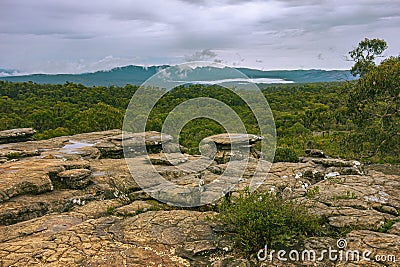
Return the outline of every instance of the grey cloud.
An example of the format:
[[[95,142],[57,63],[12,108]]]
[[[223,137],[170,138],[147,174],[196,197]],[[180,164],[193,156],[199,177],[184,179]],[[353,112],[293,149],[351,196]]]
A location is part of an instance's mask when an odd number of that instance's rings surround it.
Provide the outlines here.
[[[185,60],[188,61],[209,61],[215,59],[217,56],[217,54],[209,49],[205,49],[201,51],[196,51],[193,55],[187,56],[185,56]]]
[[[97,67],[96,62],[110,55],[122,64],[134,58],[137,64],[151,62],[167,63],[190,59],[215,60],[242,65],[255,63],[257,67],[274,68],[295,68],[303,65],[318,68],[347,68],[349,64],[341,59],[363,37],[377,37],[386,39],[389,44],[389,53],[399,54],[391,47],[400,47],[400,41],[397,37],[400,27],[400,6],[397,1],[387,0],[339,0],[335,1],[319,0],[170,0],[129,1],[125,0],[115,0],[111,2],[107,0],[88,1],[76,0],[63,1],[45,0],[0,0],[0,57],[1,67],[20,68],[27,66],[44,66],[50,62],[59,62],[59,64],[50,64],[56,69],[62,69],[62,63],[71,66],[80,66],[78,62],[85,62],[85,70]],[[319,59],[318,52],[323,55],[324,61]]]

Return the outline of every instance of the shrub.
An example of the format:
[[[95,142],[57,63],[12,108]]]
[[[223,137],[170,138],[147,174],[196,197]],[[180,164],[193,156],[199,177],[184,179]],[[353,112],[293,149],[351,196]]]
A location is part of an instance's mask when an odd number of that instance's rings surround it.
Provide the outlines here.
[[[219,205],[216,220],[225,225],[227,230],[233,232],[235,237],[235,246],[238,251],[247,255],[255,253],[266,245],[275,249],[296,245],[300,239],[318,234],[322,229],[323,220],[309,213],[306,207],[289,200],[284,200],[279,196],[273,195],[269,193],[252,193],[246,192],[233,199],[224,201]]]
[[[287,147],[277,147],[275,153],[274,163],[275,162],[299,162],[299,159],[295,151]]]

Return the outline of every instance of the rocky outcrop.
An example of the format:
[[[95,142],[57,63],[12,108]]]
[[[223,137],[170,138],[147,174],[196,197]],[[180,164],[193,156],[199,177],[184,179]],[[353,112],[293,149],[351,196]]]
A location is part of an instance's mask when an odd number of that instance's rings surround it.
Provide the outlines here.
[[[204,155],[213,158],[217,163],[222,164],[229,162],[231,160],[241,160],[245,159],[249,157],[259,158],[259,152],[254,148],[254,144],[263,140],[263,137],[251,134],[219,134],[204,139],[200,148]]]
[[[256,259],[245,259],[234,253],[232,236],[223,233],[221,226],[206,218],[213,217],[212,205],[189,209],[175,208],[152,198],[134,180],[123,156],[123,139],[129,140],[132,157],[136,157],[136,171],[144,174],[148,164],[152,162],[154,170],[168,181],[181,186],[194,186],[202,191],[209,184],[230,182],[243,164],[240,158],[235,158],[234,164],[228,169],[227,156],[222,156],[219,162],[206,157],[177,154],[181,148],[171,142],[171,138],[154,132],[146,134],[124,135],[118,130],[107,131],[54,138],[49,140],[12,143],[0,147],[0,154],[9,151],[38,151],[18,158],[6,157],[0,162],[0,266],[191,266],[259,266],[263,264]],[[400,258],[400,175],[394,172],[383,173],[382,166],[375,170],[372,166],[364,168],[359,162],[328,158],[309,153],[309,157],[302,158],[300,163],[288,163],[282,162],[271,164],[252,155],[240,179],[235,180],[232,194],[237,194],[250,185],[250,180],[256,176],[262,177],[258,190],[278,194],[307,206],[311,212],[323,218],[329,227],[345,227],[350,231],[341,237],[347,241],[346,250],[371,251],[370,260],[346,261],[286,262],[276,260],[268,264],[272,266],[297,266],[308,264],[312,266],[398,266],[387,257]],[[337,238],[309,238],[303,241],[304,248],[320,251],[329,247],[337,248]],[[138,147],[138,142],[145,145],[150,154],[146,161]],[[227,145],[225,138],[216,137],[211,139],[217,147]],[[251,145],[259,139],[246,136],[245,141]],[[220,176],[229,169],[224,178]],[[222,153],[231,153],[224,148]],[[387,256],[386,261],[378,256]]]
[[[31,128],[18,128],[20,129],[15,129],[0,131],[0,144],[9,143],[20,142],[24,142],[30,140],[35,133],[36,131]]]

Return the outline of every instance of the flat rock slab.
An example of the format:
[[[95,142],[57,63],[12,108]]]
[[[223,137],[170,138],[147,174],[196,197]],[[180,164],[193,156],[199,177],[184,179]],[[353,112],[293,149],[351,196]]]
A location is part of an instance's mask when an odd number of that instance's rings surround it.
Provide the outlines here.
[[[351,161],[339,159],[329,158],[320,158],[302,157],[304,158],[300,158],[302,162],[312,162],[316,164],[320,164],[324,166],[325,167],[356,167],[360,166],[360,162],[356,161]]]
[[[71,190],[69,191],[66,190],[62,191],[51,192],[33,196],[25,195],[16,197],[0,205],[0,225],[5,225],[14,224],[18,222],[25,221],[51,213],[55,212],[60,213],[67,210],[76,205],[82,205],[93,197],[90,195],[86,195],[82,192],[77,190]]]
[[[213,142],[218,145],[222,145],[241,144],[249,144],[251,145],[259,141],[263,140],[263,137],[251,134],[217,134],[219,135],[214,135],[206,138],[202,140],[204,143],[208,143]]]
[[[15,234],[0,244],[0,257],[4,266],[25,266],[39,264],[59,266],[61,263],[70,266],[210,266],[213,259],[202,254],[218,249],[222,242],[221,238],[214,232],[206,217],[212,214],[192,211],[175,210],[177,211],[156,211],[143,213],[131,218],[123,219],[111,216],[79,223],[79,218],[67,216],[54,215],[46,216],[44,220],[36,220],[29,225],[23,223],[10,226],[5,229]],[[27,236],[20,232],[27,232]],[[0,233],[4,232],[0,227]]]
[[[115,209],[115,213],[122,216],[133,216],[146,211],[157,208],[161,208],[161,205],[157,205],[154,203],[143,201],[138,200],[133,202],[129,204]]]
[[[371,253],[369,257],[371,261],[361,261],[358,266],[374,266],[371,264],[380,264],[378,266],[399,266],[398,260],[400,259],[400,236],[391,234],[380,233],[367,230],[360,230],[356,231],[353,231],[346,235],[346,240],[348,245],[346,249],[351,250],[357,250],[363,252],[368,249]],[[377,255],[382,259],[382,255],[386,257],[386,260],[382,260],[375,258]],[[387,256],[394,256],[395,261],[390,260]]]
[[[188,161],[188,157],[180,153],[167,153],[169,154],[163,153],[158,153],[160,154],[149,155],[149,158],[152,164],[160,165],[164,165],[171,166],[180,164],[184,163]]]
[[[13,197],[26,194],[39,194],[53,190],[53,186],[51,182],[50,178],[44,168],[49,165],[54,165],[55,161],[50,161],[41,163],[33,161],[33,162],[18,161],[16,162],[5,163],[0,166],[0,202],[3,202]]]
[[[18,129],[14,129],[2,131],[0,131],[0,144],[6,143],[21,142],[27,141],[31,139],[33,135],[36,131],[34,129],[30,128],[20,128]]]
[[[0,149],[0,157],[6,159],[6,161],[8,160],[17,159],[25,157],[29,157],[38,156],[40,155],[40,151],[38,150],[14,150],[3,148],[4,149]]]
[[[170,135],[154,131],[147,131],[149,132],[140,133],[136,133],[124,132],[120,135],[114,137],[111,139],[123,141],[124,145],[132,145],[139,144],[143,142],[148,146],[159,145],[163,143],[167,143],[171,141],[174,139]]]

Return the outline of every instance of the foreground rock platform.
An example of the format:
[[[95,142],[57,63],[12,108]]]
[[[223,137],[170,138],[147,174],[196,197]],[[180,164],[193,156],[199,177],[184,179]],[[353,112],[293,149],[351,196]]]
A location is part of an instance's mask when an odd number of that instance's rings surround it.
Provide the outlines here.
[[[215,214],[208,206],[192,209],[175,208],[158,202],[141,189],[132,177],[123,156],[123,136],[119,130],[113,130],[54,138],[49,140],[8,143],[0,146],[0,153],[3,159],[0,164],[0,266],[219,266],[262,266],[262,262],[241,258],[232,251],[233,240],[228,235],[223,235],[219,226],[207,219]],[[347,242],[347,249],[362,251],[368,249],[375,255],[394,255],[400,262],[400,176],[397,172],[383,173],[382,168],[362,167],[359,162],[327,158],[304,157],[300,163],[274,163],[257,174],[266,178],[257,190],[281,194],[308,207],[310,211],[324,218],[333,227],[351,227],[351,231],[343,237]],[[150,159],[158,173],[175,184],[188,185],[213,182],[227,168],[227,164],[192,155],[178,156],[175,152],[163,151],[160,145],[160,137],[155,131],[143,136],[151,137],[146,144],[151,152]],[[275,261],[266,266],[370,266],[398,266],[398,262],[373,260],[367,262],[362,260],[349,262],[331,261],[292,263]],[[247,187],[260,160],[252,156],[242,177],[231,194],[236,194]],[[337,240],[332,238],[310,238],[304,241],[305,248],[319,250],[335,247]],[[136,135],[129,137],[133,148]],[[145,169],[139,164],[136,169],[140,171]],[[197,169],[189,166],[196,161]],[[142,156],[137,152],[138,160]],[[171,143],[167,136],[167,143]]]

